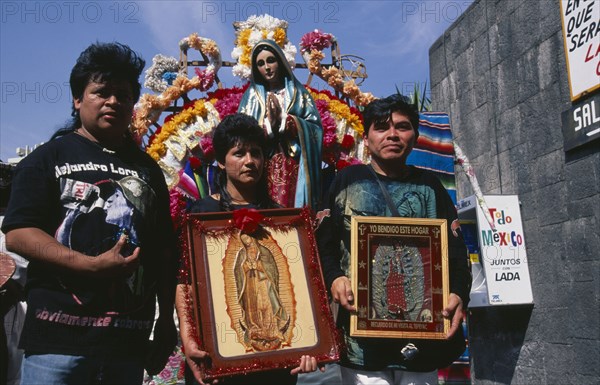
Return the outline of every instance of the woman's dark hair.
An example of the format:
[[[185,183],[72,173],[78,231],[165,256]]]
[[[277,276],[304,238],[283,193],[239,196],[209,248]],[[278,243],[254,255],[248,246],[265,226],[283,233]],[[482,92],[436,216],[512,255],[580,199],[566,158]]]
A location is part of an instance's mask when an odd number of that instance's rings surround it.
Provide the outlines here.
[[[389,121],[393,112],[398,112],[408,117],[418,138],[419,132],[419,114],[415,105],[411,104],[405,96],[399,94],[395,94],[384,98],[375,100],[368,104],[363,112],[364,126],[364,131],[367,135],[372,124],[381,124]]]
[[[257,144],[261,149],[265,157],[267,153],[267,143],[264,130],[253,117],[239,113],[226,116],[216,127],[213,132],[213,145],[216,159],[219,163],[224,164],[226,155],[230,150],[236,146],[251,144]],[[220,196],[219,203],[222,211],[232,211],[232,201],[227,189],[227,175],[225,170],[220,170],[216,183]],[[264,171],[262,177],[257,186],[257,206],[262,209],[278,207],[271,199],[267,191],[266,174]]]
[[[91,45],[82,52],[73,67],[70,76],[70,86],[73,99],[80,99],[90,81],[99,82],[124,82],[130,85],[135,101],[140,97],[141,86],[138,80],[146,62],[128,46],[120,43],[97,43]],[[57,138],[75,130],[81,126],[81,122],[78,111],[72,105],[72,119],[65,127],[58,130],[51,139]]]

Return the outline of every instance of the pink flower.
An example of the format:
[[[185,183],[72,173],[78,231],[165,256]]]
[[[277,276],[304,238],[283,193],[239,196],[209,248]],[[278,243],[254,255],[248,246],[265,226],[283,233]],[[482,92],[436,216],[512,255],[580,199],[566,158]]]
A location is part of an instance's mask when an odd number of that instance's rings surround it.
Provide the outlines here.
[[[212,139],[209,135],[205,135],[201,137],[200,142],[199,144],[202,151],[206,160],[210,160],[214,159],[215,155],[213,146]]]
[[[325,48],[331,47],[333,36],[330,34],[325,33],[315,30],[302,36],[301,41],[301,52],[309,52],[313,50],[321,51]]]
[[[326,111],[327,111],[329,103],[325,100],[319,99],[315,101],[315,104],[319,112]]]
[[[334,119],[328,111],[326,111],[321,113],[320,112],[323,129],[325,133],[331,133],[335,134],[337,126],[335,119]]]
[[[249,83],[241,87],[235,87],[219,89],[216,90],[208,93],[207,96],[208,99],[222,99],[229,96],[229,95],[238,94],[242,95],[247,88],[248,88],[249,84]]]
[[[327,148],[335,146],[335,145],[337,142],[337,138],[335,134],[336,133],[326,132],[325,131],[323,138],[323,146]]]
[[[177,369],[179,368],[181,364],[182,358],[179,354],[180,353],[174,353],[169,357],[168,364],[169,366],[173,368]]]
[[[218,90],[214,93],[209,93],[208,96],[211,99],[217,99],[214,105],[215,109],[219,112],[220,118],[222,119],[226,116],[230,115],[237,112],[238,107],[242,98],[244,89],[240,88],[234,88],[228,93],[218,92],[221,90]]]
[[[261,222],[265,217],[255,209],[251,209],[241,208],[243,209],[233,210],[233,220],[234,224],[242,233],[251,234],[255,232],[258,228]]]
[[[208,69],[203,69],[201,70],[197,68],[195,68],[195,72],[196,74],[200,80],[200,85],[198,88],[202,91],[206,91],[211,88],[213,84],[215,79],[215,75],[213,71],[209,71]]]
[[[166,367],[160,372],[159,377],[164,380],[170,380],[173,376],[172,370],[170,368]]]
[[[349,157],[345,159],[350,165],[354,165],[361,164],[363,163],[358,159],[354,157]]]

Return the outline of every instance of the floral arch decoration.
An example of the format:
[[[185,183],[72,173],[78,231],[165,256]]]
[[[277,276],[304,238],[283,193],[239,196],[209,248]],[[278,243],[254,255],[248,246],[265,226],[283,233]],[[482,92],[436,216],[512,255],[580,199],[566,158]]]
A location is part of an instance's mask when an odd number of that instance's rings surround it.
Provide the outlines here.
[[[195,73],[201,81],[198,89],[201,91],[207,91],[211,89],[216,79],[218,79],[217,74],[223,63],[221,57],[220,49],[214,40],[201,37],[196,33],[194,33],[179,42],[180,52],[180,61],[185,69],[187,69],[187,55],[189,48],[193,48],[200,52],[204,60],[207,64],[206,68],[201,70],[197,68],[195,69]]]
[[[318,76],[328,83],[333,89],[350,99],[358,106],[365,106],[376,98],[370,93],[362,93],[353,79],[348,80],[344,80],[346,73],[338,67],[341,59],[337,45],[337,39],[331,34],[322,32],[317,29],[304,35],[301,40],[301,50],[302,56],[311,74]],[[332,58],[334,62],[338,62],[338,66],[333,65],[327,66],[323,66],[321,62],[325,56],[323,50],[332,46]]]
[[[144,86],[157,94],[143,94],[136,106],[132,126],[132,134],[139,144],[160,164],[170,189],[185,197],[197,199],[210,192],[210,170],[213,160],[211,132],[224,116],[236,112],[245,87],[220,88],[211,92],[221,66],[232,66],[241,77],[250,72],[249,63],[252,44],[263,38],[273,39],[283,48],[292,64],[296,49],[287,39],[287,22],[266,15],[258,16],[253,15],[245,21],[234,23],[236,30],[236,47],[232,53],[238,64],[223,62],[216,42],[193,33],[179,42],[181,60],[156,54],[151,67],[147,70]],[[307,87],[311,93],[322,119],[323,131],[323,161],[336,171],[352,163],[364,163],[369,160],[362,141],[363,126],[361,112],[347,100],[360,108],[376,98],[370,93],[362,93],[352,77],[343,67],[336,39],[333,35],[316,30],[304,35],[301,39],[301,52],[306,64],[296,66],[310,69],[309,83],[312,75],[322,78],[335,91],[335,95],[328,91]],[[196,75],[190,79],[187,75],[187,53],[190,48],[198,50],[204,59],[203,63],[191,65],[205,65],[204,70],[195,69]],[[322,64],[324,48],[332,48],[332,64]],[[194,90],[206,92],[205,96],[191,101],[187,94]],[[458,158],[458,165],[468,164],[461,152]],[[164,118],[162,126],[158,122],[164,112],[172,112]],[[176,106],[179,99],[183,99],[183,107]]]
[[[332,50],[332,65],[320,64],[324,57],[323,50],[336,43],[333,35],[315,31],[305,34],[301,40],[301,52],[308,64],[295,64],[294,57],[297,51],[287,38],[287,22],[268,15],[253,16],[244,21],[235,23],[236,45],[232,53],[235,63],[222,61],[220,50],[216,42],[193,33],[179,41],[180,60],[158,54],[154,57],[152,66],[146,71],[144,86],[155,93],[144,93],[136,105],[132,126],[132,132],[137,141],[161,167],[172,195],[173,218],[181,218],[186,199],[199,199],[210,193],[215,171],[211,132],[222,118],[237,111],[242,95],[247,86],[223,88],[218,81],[217,73],[222,66],[232,66],[234,75],[246,80],[250,77],[250,53],[254,44],[264,38],[275,40],[284,52],[291,66],[308,68],[311,74],[321,77],[332,87],[334,92],[307,87],[313,98],[321,116],[323,127],[323,161],[334,170],[338,170],[350,164],[366,162],[367,158],[362,141],[363,125],[360,110],[347,101],[352,100],[358,107],[373,99],[370,93],[361,93],[353,82],[344,80],[340,71],[336,69]],[[189,62],[187,56],[188,49],[194,49],[200,52],[204,60]],[[195,68],[195,76],[188,78],[188,66],[206,66],[202,69]],[[200,97],[191,100],[188,94],[195,90],[202,92]],[[183,106],[177,106],[181,98]]]

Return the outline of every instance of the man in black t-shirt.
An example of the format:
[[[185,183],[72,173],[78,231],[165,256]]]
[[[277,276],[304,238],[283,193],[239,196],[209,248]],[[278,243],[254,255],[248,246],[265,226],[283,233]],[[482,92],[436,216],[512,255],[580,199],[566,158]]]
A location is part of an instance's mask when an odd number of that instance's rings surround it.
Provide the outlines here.
[[[95,43],[82,52],[71,72],[70,81],[73,98],[73,121],[70,126],[57,132],[49,142],[39,147],[19,163],[14,177],[11,198],[2,227],[6,235],[7,248],[30,260],[26,287],[28,308],[20,344],[25,351],[22,383],[141,383],[145,367],[151,375],[162,369],[176,342],[173,312],[176,266],[172,254],[174,240],[169,208],[169,196],[162,172],[156,163],[135,144],[128,131],[134,104],[140,93],[138,78],[144,66],[143,60],[126,45]],[[153,327],[156,298],[161,312],[154,328],[154,341],[148,341]]]

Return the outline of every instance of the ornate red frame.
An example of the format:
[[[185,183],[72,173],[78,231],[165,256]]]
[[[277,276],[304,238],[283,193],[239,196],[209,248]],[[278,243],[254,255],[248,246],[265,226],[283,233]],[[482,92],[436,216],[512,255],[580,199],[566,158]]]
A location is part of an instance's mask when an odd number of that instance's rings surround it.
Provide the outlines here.
[[[310,302],[310,308],[299,309],[302,313],[311,312],[314,326],[315,345],[296,348],[293,345],[266,352],[251,352],[233,356],[224,356],[219,350],[217,326],[232,320],[215,319],[215,302],[212,295],[216,285],[223,284],[222,278],[213,276],[209,273],[210,263],[207,259],[207,239],[218,239],[224,243],[241,232],[234,219],[235,212],[225,213],[209,213],[189,214],[184,227],[184,257],[187,261],[189,278],[192,289],[187,302],[190,308],[188,312],[194,336],[201,348],[210,354],[211,362],[202,369],[207,380],[221,377],[279,368],[292,368],[297,366],[302,355],[312,355],[321,363],[339,361],[340,339],[333,320],[323,279],[313,227],[314,219],[309,209],[274,209],[257,211],[264,217],[260,225],[269,231],[289,233],[294,231],[298,236],[299,242],[298,246],[303,264],[304,277],[292,276],[292,285],[304,284],[308,289],[309,297],[303,300]],[[219,250],[220,256],[224,255],[225,251]]]

